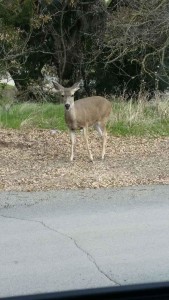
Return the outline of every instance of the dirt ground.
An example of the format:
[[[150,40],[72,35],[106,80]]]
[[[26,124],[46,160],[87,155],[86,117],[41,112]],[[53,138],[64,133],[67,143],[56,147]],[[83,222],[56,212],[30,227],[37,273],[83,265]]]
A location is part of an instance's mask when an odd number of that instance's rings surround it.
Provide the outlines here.
[[[114,187],[144,184],[169,184],[169,137],[154,138],[116,137],[109,135],[105,160],[101,162],[101,141],[96,132],[90,132],[90,143],[94,158],[94,163],[89,162],[86,149],[81,132],[77,133],[77,137],[75,159],[73,163],[69,163],[70,147],[70,141],[68,132],[57,132],[54,134],[49,130],[32,130],[26,131],[8,130],[0,129],[0,191],[30,191],[62,189],[92,188],[107,187]]]

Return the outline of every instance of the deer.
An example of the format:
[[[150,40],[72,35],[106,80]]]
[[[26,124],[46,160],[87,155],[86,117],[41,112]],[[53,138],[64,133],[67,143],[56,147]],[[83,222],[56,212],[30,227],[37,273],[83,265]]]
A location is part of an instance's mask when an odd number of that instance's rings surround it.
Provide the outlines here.
[[[66,88],[57,82],[53,82],[54,88],[59,92],[60,92],[63,97],[64,103],[64,109],[65,121],[68,127],[70,132],[71,146],[71,152],[70,161],[72,162],[74,158],[75,135],[75,131],[79,129],[83,129],[84,138],[85,140],[90,161],[93,162],[93,156],[89,146],[88,137],[88,128],[92,126],[94,127],[102,138],[103,142],[102,147],[102,152],[101,157],[104,161],[107,137],[107,133],[106,126],[111,112],[112,106],[110,102],[106,98],[99,96],[92,96],[80,99],[75,102],[74,97],[75,92],[81,88],[81,81],[76,83],[72,87]]]

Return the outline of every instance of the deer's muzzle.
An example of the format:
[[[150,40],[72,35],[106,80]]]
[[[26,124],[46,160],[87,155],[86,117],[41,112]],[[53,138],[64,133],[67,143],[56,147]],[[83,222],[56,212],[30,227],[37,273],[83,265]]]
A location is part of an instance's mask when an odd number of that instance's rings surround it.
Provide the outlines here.
[[[70,108],[70,104],[65,104],[65,108],[68,110]]]

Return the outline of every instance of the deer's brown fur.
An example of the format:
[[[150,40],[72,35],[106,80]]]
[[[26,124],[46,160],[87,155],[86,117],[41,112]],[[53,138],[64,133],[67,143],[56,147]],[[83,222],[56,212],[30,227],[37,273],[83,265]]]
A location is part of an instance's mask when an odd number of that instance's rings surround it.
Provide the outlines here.
[[[72,161],[74,157],[74,152],[75,136],[74,131],[78,129],[83,129],[88,152],[90,160],[93,161],[93,157],[90,148],[89,150],[88,137],[88,127],[94,126],[99,133],[103,138],[102,160],[104,159],[105,153],[105,149],[107,136],[106,125],[110,115],[111,111],[111,103],[106,99],[102,97],[98,96],[94,96],[81,99],[74,102],[74,94],[80,87],[80,83],[76,83],[70,88],[65,88],[58,83],[54,83],[55,88],[60,91],[64,98],[65,106],[65,120],[70,130],[71,139],[72,143],[71,148],[71,156],[70,160]]]

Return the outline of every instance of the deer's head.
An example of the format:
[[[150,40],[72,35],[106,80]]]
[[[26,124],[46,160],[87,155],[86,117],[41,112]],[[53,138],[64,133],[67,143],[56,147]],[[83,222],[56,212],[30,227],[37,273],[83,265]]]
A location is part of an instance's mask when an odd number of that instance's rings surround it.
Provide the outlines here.
[[[74,103],[74,95],[76,91],[80,89],[80,86],[81,82],[75,83],[72,87],[68,88],[65,88],[57,82],[53,82],[53,84],[56,90],[58,90],[61,94],[62,95],[65,107],[66,110],[70,110],[73,107]]]

